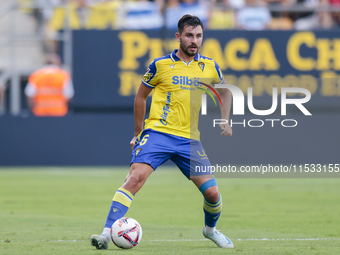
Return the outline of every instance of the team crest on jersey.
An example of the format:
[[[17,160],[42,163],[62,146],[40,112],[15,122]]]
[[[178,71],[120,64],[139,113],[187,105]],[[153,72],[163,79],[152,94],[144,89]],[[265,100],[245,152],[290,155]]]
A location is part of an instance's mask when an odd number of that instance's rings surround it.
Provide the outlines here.
[[[141,150],[141,148],[138,148],[136,151],[135,155],[136,153],[136,157]]]
[[[143,76],[143,80],[146,82],[149,82],[153,74],[151,73],[150,72],[150,68],[148,68],[146,72]]]
[[[170,65],[171,69],[174,69],[174,66],[176,65],[172,64]]]
[[[199,62],[198,64],[202,71],[203,73],[205,65],[203,62]]]

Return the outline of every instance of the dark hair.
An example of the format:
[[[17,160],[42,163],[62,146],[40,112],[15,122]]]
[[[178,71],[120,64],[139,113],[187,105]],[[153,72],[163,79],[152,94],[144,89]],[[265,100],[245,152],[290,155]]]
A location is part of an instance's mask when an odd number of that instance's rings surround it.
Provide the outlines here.
[[[178,33],[181,34],[186,26],[193,26],[194,28],[198,26],[201,26],[203,30],[204,28],[202,21],[196,16],[190,15],[191,14],[187,14],[183,16],[182,17],[178,23]]]

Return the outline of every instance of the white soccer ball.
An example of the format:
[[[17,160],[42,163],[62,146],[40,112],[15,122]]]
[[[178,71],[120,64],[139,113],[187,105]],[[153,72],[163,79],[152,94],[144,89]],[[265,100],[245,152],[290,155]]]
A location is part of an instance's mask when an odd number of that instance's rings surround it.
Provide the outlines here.
[[[132,218],[127,217],[123,217],[115,221],[111,228],[111,238],[114,244],[118,247],[124,249],[129,249],[135,247],[141,241],[142,237],[142,229],[140,225],[137,221]]]

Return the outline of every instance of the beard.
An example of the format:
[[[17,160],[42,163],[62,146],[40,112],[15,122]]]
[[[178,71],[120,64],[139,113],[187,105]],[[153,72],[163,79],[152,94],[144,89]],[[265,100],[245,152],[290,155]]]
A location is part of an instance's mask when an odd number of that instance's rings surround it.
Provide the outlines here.
[[[184,47],[182,43],[180,43],[180,47],[183,52],[188,56],[192,57],[196,55],[199,49],[200,48],[196,45],[191,45],[187,47]],[[192,46],[196,47],[197,51],[193,52],[189,51],[189,48],[192,47],[194,47]]]

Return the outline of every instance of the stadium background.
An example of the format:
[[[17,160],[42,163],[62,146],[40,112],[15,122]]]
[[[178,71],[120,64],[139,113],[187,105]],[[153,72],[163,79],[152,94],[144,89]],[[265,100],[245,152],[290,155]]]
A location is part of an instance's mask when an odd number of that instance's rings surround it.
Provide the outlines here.
[[[80,24],[81,16],[74,5],[63,5],[46,8],[34,1],[9,1],[1,6],[2,35],[1,62],[1,80],[7,86],[5,100],[1,103],[0,132],[1,136],[0,151],[0,166],[39,166],[62,165],[71,166],[128,165],[130,160],[129,142],[133,133],[133,99],[142,75],[153,58],[169,53],[177,46],[174,36],[175,31],[164,23],[160,28],[142,29],[131,29],[112,22],[103,14],[115,7],[116,1],[102,2],[87,8],[90,14],[85,25]],[[220,141],[219,130],[212,127],[212,118],[218,118],[218,108],[208,99],[208,116],[201,117],[200,126],[203,142],[212,162],[218,162],[220,148],[227,150],[227,162],[231,164],[273,164],[338,163],[338,153],[337,130],[339,126],[340,88],[340,41],[338,27],[312,30],[276,30],[270,29],[259,31],[238,30],[236,25],[226,19],[222,28],[211,26],[206,29],[201,53],[217,60],[228,82],[238,86],[245,92],[247,87],[252,86],[254,90],[254,106],[259,109],[268,109],[271,105],[271,87],[302,87],[310,90],[313,98],[305,105],[313,116],[305,116],[295,107],[289,105],[287,116],[280,116],[280,99],[278,110],[267,118],[278,119],[297,119],[298,127],[284,128],[280,125],[253,128],[235,124],[233,137]],[[75,88],[75,96],[72,101],[69,114],[62,118],[36,118],[29,113],[23,92],[29,74],[43,63],[43,54],[33,52],[46,52],[54,48],[63,58],[65,68],[71,71]],[[233,120],[266,119],[247,112],[245,116],[233,116]],[[33,30],[25,29],[25,20],[33,20]],[[237,12],[230,7],[223,7],[225,12]],[[48,9],[50,13],[46,22],[44,12]],[[212,10],[221,10],[217,3]],[[302,12],[312,10],[302,6]],[[103,9],[103,4],[112,4]],[[295,7],[291,6],[289,10],[293,12]],[[97,13],[102,10],[102,17]],[[50,30],[47,34],[46,25]]]
[[[266,7],[272,15],[271,24],[258,31],[243,30],[233,18],[244,6],[231,5],[252,1],[232,0],[224,1],[166,0],[160,14],[153,17],[167,22],[148,22],[144,19],[128,23],[123,11],[118,19],[115,10],[145,5],[144,1],[58,0],[0,0],[0,80],[6,87],[5,96],[0,105],[0,254],[102,254],[89,244],[90,235],[101,232],[112,196],[124,179],[129,169],[130,153],[129,142],[133,133],[133,98],[141,77],[151,59],[169,52],[175,47],[173,27],[181,13],[178,8],[190,13],[193,7],[211,14],[205,17],[206,30],[202,53],[218,60],[229,83],[237,85],[243,90],[249,86],[253,87],[255,108],[268,109],[271,104],[271,88],[286,86],[309,88],[313,98],[304,106],[314,115],[305,117],[296,107],[288,106],[286,117],[280,115],[280,108],[271,116],[256,116],[246,111],[246,116],[231,116],[236,122],[245,119],[297,119],[298,127],[284,128],[276,121],[274,129],[267,123],[261,129],[235,125],[233,137],[222,139],[219,128],[212,128],[212,119],[218,116],[218,108],[208,96],[208,115],[199,118],[203,144],[213,164],[305,164],[318,163],[327,165],[340,163],[338,144],[340,79],[340,55],[337,0],[330,0],[328,6],[320,6],[318,0],[266,0]],[[202,196],[188,180],[174,167],[165,166],[150,176],[145,186],[137,194],[127,216],[137,219],[143,229],[143,241],[133,250],[120,250],[111,243],[108,252],[117,252],[145,254],[276,254],[340,254],[340,221],[339,178],[283,178],[278,174],[262,176],[276,178],[217,178],[219,190],[223,197],[223,212],[217,227],[233,241],[235,248],[230,250],[220,249],[202,236],[203,215]],[[29,113],[23,91],[29,74],[44,65],[44,55],[49,52],[59,52],[63,59],[63,66],[73,74],[75,94],[68,116],[62,118],[34,117]],[[333,23],[304,22],[310,27],[303,30],[297,18],[302,12],[314,18],[334,18]],[[131,25],[160,27],[131,29]],[[146,2],[151,7],[162,0]],[[301,177],[319,177],[315,172]],[[338,177],[340,173],[334,173],[325,177]]]

